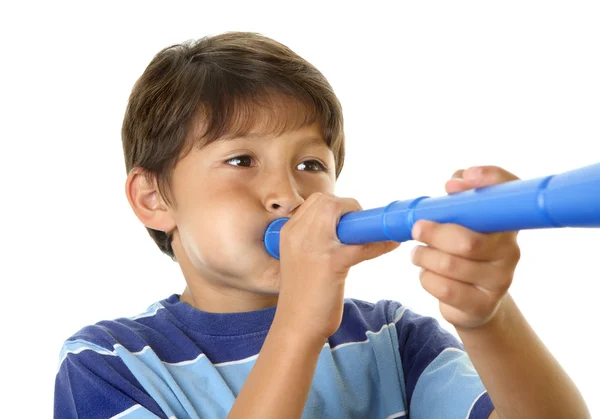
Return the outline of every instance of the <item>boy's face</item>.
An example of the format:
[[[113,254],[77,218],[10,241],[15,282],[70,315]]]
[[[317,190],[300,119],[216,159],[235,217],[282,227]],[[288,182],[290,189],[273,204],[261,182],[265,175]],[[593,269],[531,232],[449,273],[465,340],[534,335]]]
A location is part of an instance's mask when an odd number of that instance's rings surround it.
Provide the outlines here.
[[[320,125],[316,124],[274,137],[241,138],[214,142],[201,149],[194,148],[189,154],[178,162],[173,174],[172,190],[177,207],[169,209],[170,218],[176,227],[173,236],[173,248],[188,285],[181,299],[200,309],[219,312],[253,310],[273,305],[277,300],[280,276],[279,261],[271,257],[264,248],[263,235],[270,222],[279,217],[290,217],[301,204],[314,192],[334,193],[335,181],[335,164],[332,151],[326,145]]]

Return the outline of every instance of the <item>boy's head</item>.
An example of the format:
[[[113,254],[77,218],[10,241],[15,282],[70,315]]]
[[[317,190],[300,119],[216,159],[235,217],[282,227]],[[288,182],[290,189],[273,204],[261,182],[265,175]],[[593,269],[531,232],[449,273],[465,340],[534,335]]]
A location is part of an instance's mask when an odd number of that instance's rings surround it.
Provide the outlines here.
[[[179,262],[186,277],[199,275],[219,280],[243,275],[260,276],[260,271],[272,270],[275,262],[265,251],[261,241],[264,230],[272,219],[289,215],[311,194],[318,191],[332,193],[344,160],[344,137],[341,105],[325,77],[313,66],[282,44],[258,34],[237,32],[223,34],[165,48],[157,54],[136,83],[130,96],[122,128],[123,147],[128,177],[126,185],[128,201],[161,250]]]

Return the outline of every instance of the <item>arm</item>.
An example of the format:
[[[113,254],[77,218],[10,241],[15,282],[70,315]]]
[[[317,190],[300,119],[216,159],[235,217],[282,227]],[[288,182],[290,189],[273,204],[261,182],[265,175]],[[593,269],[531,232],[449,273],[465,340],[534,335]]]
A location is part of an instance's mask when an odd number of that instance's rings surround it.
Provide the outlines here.
[[[423,268],[420,274],[421,285],[440,302],[440,310],[444,318],[455,327],[497,410],[492,414],[502,419],[528,417],[526,418],[566,417],[589,418],[589,413],[581,395],[566,374],[540,341],[521,314],[508,293],[520,255],[516,232],[484,234],[470,230],[460,225],[419,220],[413,227],[413,237],[427,245],[415,247],[412,257],[415,264]],[[480,166],[457,171],[446,185],[446,190],[449,194],[517,179],[516,175],[494,166]]]
[[[301,418],[309,394],[319,355],[328,337],[334,334],[341,324],[344,304],[344,289],[346,277],[351,267],[365,260],[369,260],[396,249],[400,244],[393,242],[383,242],[360,245],[342,245],[336,237],[335,227],[344,213],[362,209],[355,200],[315,192],[296,211],[280,231],[280,277],[278,307],[272,325],[254,366],[242,388],[230,412],[229,418]]]
[[[498,417],[504,419],[521,417],[534,418],[591,418],[590,414],[580,393],[572,381],[533,331],[511,297],[507,294],[496,316],[484,326],[474,329],[456,329],[496,408]]]
[[[300,418],[302,414],[308,396],[319,355],[326,340],[301,335],[296,328],[289,327],[290,323],[285,321],[278,307],[274,321],[254,366],[239,394],[228,417],[230,419],[255,417],[267,419],[272,418]]]

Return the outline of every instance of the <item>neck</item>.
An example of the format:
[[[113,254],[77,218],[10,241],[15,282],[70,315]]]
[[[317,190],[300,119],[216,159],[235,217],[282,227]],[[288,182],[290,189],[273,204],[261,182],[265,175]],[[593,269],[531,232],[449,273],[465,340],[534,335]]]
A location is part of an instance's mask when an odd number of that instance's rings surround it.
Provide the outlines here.
[[[187,284],[179,300],[199,310],[214,313],[224,313],[245,312],[259,310],[275,306],[278,301],[278,296],[274,295],[250,293],[246,290],[221,289],[207,284],[203,284],[199,287],[195,287],[194,284]]]

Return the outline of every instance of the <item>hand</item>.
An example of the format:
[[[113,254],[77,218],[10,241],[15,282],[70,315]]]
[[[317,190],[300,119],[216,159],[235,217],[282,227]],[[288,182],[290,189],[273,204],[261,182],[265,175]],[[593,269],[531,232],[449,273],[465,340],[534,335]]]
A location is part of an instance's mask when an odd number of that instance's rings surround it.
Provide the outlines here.
[[[342,318],[345,281],[350,268],[360,262],[378,257],[399,247],[400,243],[392,241],[368,243],[361,245],[349,245],[341,243],[336,234],[337,226],[341,217],[348,212],[359,211],[363,209],[356,200],[348,198],[339,198],[329,194],[316,193],[309,196],[292,217],[285,223],[280,231],[280,290],[278,308],[278,315],[284,315],[286,322],[292,322],[297,325],[297,330],[312,334],[320,340],[329,338],[339,328]]]
[[[515,269],[520,258],[520,251],[517,241],[517,232],[482,234],[456,224],[442,224],[424,220],[420,220],[413,225],[412,237],[428,246],[415,246],[412,255],[413,264],[421,267],[420,280],[424,289],[439,300],[441,315],[458,329],[472,329],[486,324],[497,312],[512,282]],[[466,190],[505,182],[518,179],[516,176],[499,167],[491,166],[481,166],[457,171],[445,185],[447,193],[451,194]]]

